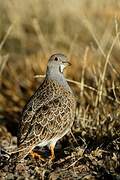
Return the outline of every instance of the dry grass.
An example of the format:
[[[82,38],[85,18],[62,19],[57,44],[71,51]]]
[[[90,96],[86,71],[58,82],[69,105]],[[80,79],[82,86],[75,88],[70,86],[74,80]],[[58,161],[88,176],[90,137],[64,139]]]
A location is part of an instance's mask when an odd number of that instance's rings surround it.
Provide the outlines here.
[[[98,178],[107,179],[113,178],[116,179],[120,177],[119,169],[120,169],[120,110],[120,61],[119,57],[120,43],[120,25],[119,21],[120,15],[119,10],[120,6],[120,2],[111,0],[99,1],[93,0],[90,4],[89,0],[80,1],[76,0],[63,1],[63,0],[54,1],[45,0],[25,1],[23,6],[20,0],[5,1],[0,1],[0,12],[1,16],[0,25],[0,76],[0,129],[1,139],[0,143],[2,148],[7,149],[10,143],[15,147],[14,136],[16,136],[18,120],[22,109],[28,99],[41,82],[44,77],[35,78],[36,75],[45,74],[45,71],[48,58],[52,53],[59,52],[65,53],[71,59],[72,67],[67,70],[66,75],[76,97],[77,104],[75,121],[72,130],[71,134],[65,137],[60,141],[64,152],[60,155],[56,152],[58,157],[52,165],[43,165],[38,163],[32,162],[33,166],[30,166],[31,161],[28,160],[26,165],[29,170],[26,175],[29,179],[31,177],[38,179],[43,179],[47,178],[52,179],[76,179],[81,178],[94,179]],[[17,174],[8,173],[4,168],[0,175],[15,178]],[[33,172],[32,176],[30,172]]]

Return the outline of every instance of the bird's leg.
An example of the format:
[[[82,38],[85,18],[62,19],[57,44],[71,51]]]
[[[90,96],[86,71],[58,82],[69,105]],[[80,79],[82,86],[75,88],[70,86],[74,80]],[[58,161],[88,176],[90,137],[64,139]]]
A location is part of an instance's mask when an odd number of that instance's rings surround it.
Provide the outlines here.
[[[45,159],[39,154],[33,151],[30,151],[31,156],[36,159],[41,159],[39,160],[45,161]]]
[[[54,149],[55,145],[54,144],[50,144],[50,148],[51,154],[50,159],[51,161],[55,159]]]

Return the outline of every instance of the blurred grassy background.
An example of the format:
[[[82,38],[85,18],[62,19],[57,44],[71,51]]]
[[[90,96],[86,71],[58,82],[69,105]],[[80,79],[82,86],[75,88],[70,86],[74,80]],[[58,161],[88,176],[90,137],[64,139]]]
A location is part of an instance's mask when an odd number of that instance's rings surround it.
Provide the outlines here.
[[[67,55],[72,63],[72,67],[67,70],[66,77],[75,81],[75,83],[70,83],[73,89],[77,101],[76,116],[75,122],[73,128],[73,133],[78,142],[80,141],[79,135],[87,141],[90,139],[96,139],[103,144],[107,142],[113,144],[113,141],[119,137],[120,133],[120,59],[120,0],[103,0],[99,1],[93,0],[71,0],[67,1],[63,0],[28,0],[25,1],[17,0],[0,0],[0,72],[0,116],[1,124],[5,124],[8,129],[16,136],[16,132],[13,128],[18,122],[21,110],[28,99],[39,84],[41,78],[37,79],[33,77],[38,74],[45,74],[46,65],[50,55],[57,52],[61,52]],[[118,168],[119,165],[118,160],[110,164],[108,169],[115,166]],[[115,143],[115,153],[118,146],[120,151],[120,143]],[[116,157],[120,159],[117,153]]]
[[[94,49],[90,51],[99,50],[97,40],[99,44],[104,53],[107,54],[112,42],[116,35],[116,30],[119,31],[119,22],[120,12],[119,14],[120,2],[118,1],[110,0],[102,1],[104,0],[99,1],[93,0],[90,3],[89,0],[82,1],[76,0],[77,1],[70,0],[69,2],[64,0],[53,1],[47,0],[36,0],[34,1],[30,0],[23,3],[19,0],[15,1],[15,0],[10,1],[6,0],[4,1],[0,1],[0,17],[1,15],[0,24],[0,38],[1,42],[11,25],[12,29],[8,38],[4,46],[3,50],[8,53],[22,55],[31,55],[39,53],[44,55],[53,53],[54,52],[64,51],[69,55],[75,55],[82,59],[86,46],[89,46]],[[116,51],[119,47],[119,43],[116,42]]]

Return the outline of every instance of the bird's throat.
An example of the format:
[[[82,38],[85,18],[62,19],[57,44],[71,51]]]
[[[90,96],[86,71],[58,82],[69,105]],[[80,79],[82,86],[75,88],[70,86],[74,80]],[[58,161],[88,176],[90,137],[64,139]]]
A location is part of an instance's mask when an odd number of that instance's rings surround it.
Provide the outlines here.
[[[54,70],[54,73],[49,71],[50,72],[46,74],[46,78],[50,80],[57,81],[60,85],[64,86],[64,88],[70,91],[71,91],[71,90],[68,84],[66,79],[65,78],[63,73],[59,72],[56,73]]]

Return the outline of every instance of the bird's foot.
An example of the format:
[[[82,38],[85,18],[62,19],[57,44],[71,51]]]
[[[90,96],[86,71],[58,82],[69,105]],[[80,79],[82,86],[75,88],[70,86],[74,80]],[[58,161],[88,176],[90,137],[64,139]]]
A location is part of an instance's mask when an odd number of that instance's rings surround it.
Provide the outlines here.
[[[55,158],[54,149],[55,145],[53,144],[51,144],[50,147],[51,154],[50,157],[50,162],[52,162]]]
[[[33,151],[31,151],[30,154],[32,157],[32,158],[41,160],[45,162],[45,159],[39,154]]]

